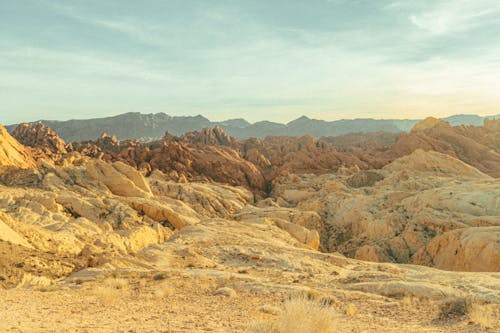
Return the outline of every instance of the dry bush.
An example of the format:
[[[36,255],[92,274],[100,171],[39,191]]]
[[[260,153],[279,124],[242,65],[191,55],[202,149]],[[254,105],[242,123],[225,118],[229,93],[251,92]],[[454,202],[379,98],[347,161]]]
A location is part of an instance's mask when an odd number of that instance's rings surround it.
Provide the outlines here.
[[[272,322],[257,322],[253,323],[248,327],[247,332],[252,333],[333,333],[335,330],[335,324],[336,320],[332,312],[331,308],[317,301],[302,297],[298,297],[289,300],[283,304],[283,308]]]
[[[494,323],[494,309],[492,305],[481,304],[475,303],[471,303],[468,308],[468,314],[470,321],[478,325],[483,328],[493,328],[495,324]]]
[[[104,281],[102,286],[98,286],[93,290],[93,294],[96,295],[100,302],[104,304],[109,305],[116,303],[121,297],[128,286],[128,282],[126,279],[116,278],[111,278]]]
[[[447,319],[461,317],[465,315],[467,311],[467,302],[466,298],[462,297],[452,297],[454,298],[449,298],[443,301],[440,306],[439,311],[440,309],[439,318],[442,319]]]
[[[467,315],[470,321],[478,325],[483,328],[491,328],[495,326],[494,322],[495,312],[494,306],[490,304],[485,304],[471,296],[466,297],[460,297],[447,299],[441,304],[440,311],[440,319],[461,317]]]
[[[93,290],[93,294],[96,295],[100,302],[106,305],[110,305],[116,303],[120,298],[121,293],[120,290],[105,286],[99,286]]]
[[[162,298],[170,296],[174,294],[175,292],[174,288],[170,286],[167,282],[163,282],[158,284],[153,292],[153,295],[158,298]]]
[[[120,278],[111,278],[105,280],[104,283],[105,286],[115,289],[126,289],[128,286],[128,282],[126,279]]]

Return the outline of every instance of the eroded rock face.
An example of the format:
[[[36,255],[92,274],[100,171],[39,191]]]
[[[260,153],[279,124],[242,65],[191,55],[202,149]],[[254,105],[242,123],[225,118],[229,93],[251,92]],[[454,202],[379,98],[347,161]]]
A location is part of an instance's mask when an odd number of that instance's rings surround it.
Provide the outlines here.
[[[449,231],[433,239],[423,248],[418,251],[414,256],[413,263],[423,265],[433,266],[448,270],[461,271],[500,271],[500,225],[496,226],[488,227],[460,228],[462,229]]]
[[[290,238],[285,241],[295,247],[319,249],[322,218],[315,212],[308,212],[275,206],[264,208],[253,208],[254,194],[244,188],[218,184],[188,183],[172,181],[169,176],[155,170],[147,178],[134,168],[121,162],[109,163],[99,159],[92,159],[81,166],[43,165],[37,171],[37,182],[32,182],[15,174],[4,173],[8,186],[0,187],[0,229],[2,233],[0,242],[7,242],[23,249],[19,254],[31,251],[36,252],[41,265],[49,265],[48,260],[66,260],[70,271],[58,270],[59,274],[67,274],[73,270],[105,265],[131,254],[136,254],[154,244],[161,244],[174,234],[172,230],[191,228],[208,219],[224,219],[230,223],[240,223],[251,226],[259,220],[275,232]],[[7,271],[10,283],[25,283],[23,276],[30,273],[21,266]],[[46,253],[52,253],[53,257],[45,256]]]
[[[112,140],[107,137],[101,137],[97,142],[76,143],[72,144],[73,149],[87,156],[111,162],[122,162],[148,173],[157,170],[170,175],[175,174],[174,181],[213,181],[236,186],[244,186],[263,194],[267,183],[260,169],[240,155],[239,151],[230,147],[218,145],[227,140],[227,144],[233,139],[224,134],[221,130],[211,130],[207,129],[206,133],[191,133],[187,136],[195,141],[191,142],[186,139],[171,137],[167,135],[164,140],[148,143],[143,143],[131,140],[123,141]]]
[[[426,264],[444,269],[498,271],[499,235],[493,228],[487,238],[482,227],[500,226],[500,185],[499,181],[460,161],[444,154],[419,150],[395,161],[377,172],[381,176],[377,182],[354,182],[351,175],[332,174],[319,176],[305,175],[291,175],[277,179],[272,196],[283,205],[302,210],[313,210],[323,217],[324,229],[322,236],[322,246],[327,250],[333,252],[337,251],[357,259],[386,262]],[[481,248],[490,259],[476,263],[473,255],[482,256]],[[358,179],[365,180],[365,171],[360,171]]]
[[[282,208],[278,206],[259,207],[251,206],[247,206],[234,216],[235,220],[246,222],[258,221],[274,225],[285,231],[302,244],[318,251],[320,244],[320,234],[323,228],[322,218],[315,211],[304,211],[288,208]]]

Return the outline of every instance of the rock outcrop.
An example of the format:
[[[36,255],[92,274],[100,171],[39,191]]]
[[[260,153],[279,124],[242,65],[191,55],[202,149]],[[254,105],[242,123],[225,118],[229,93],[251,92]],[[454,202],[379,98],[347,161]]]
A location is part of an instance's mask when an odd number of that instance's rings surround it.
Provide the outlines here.
[[[485,227],[463,228],[446,232],[430,241],[426,246],[418,251],[414,256],[413,263],[423,265],[433,266],[448,270],[459,271],[500,271],[500,225]]]
[[[67,153],[65,142],[51,129],[42,123],[33,124],[23,123],[17,126],[12,133],[12,136],[25,146],[40,149],[45,154],[50,157],[54,155],[61,155]]]
[[[9,167],[24,168],[24,169],[32,167],[36,164],[28,150],[11,136],[4,127],[0,125],[0,167]]]

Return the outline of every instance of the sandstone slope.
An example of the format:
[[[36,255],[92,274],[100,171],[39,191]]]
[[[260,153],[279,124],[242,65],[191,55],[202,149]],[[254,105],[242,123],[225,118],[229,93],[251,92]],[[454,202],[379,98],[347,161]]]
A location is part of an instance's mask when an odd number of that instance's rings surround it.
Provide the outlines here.
[[[0,167],[9,166],[19,168],[26,168],[33,167],[35,163],[28,150],[11,136],[4,127],[0,125]]]

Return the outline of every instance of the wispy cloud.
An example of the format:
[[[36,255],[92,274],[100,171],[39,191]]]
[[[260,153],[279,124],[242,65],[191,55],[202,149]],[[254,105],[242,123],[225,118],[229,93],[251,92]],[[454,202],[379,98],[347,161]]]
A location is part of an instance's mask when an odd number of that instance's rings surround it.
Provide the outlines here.
[[[60,75],[87,76],[96,78],[101,77],[123,78],[136,80],[149,81],[168,81],[170,76],[169,72],[165,69],[159,70],[144,62],[136,59],[134,60],[127,58],[119,58],[115,55],[111,56],[97,53],[80,52],[73,52],[58,50],[51,50],[43,48],[27,47],[19,46],[10,44],[8,47],[3,47],[0,51],[0,59],[1,63],[0,68],[5,67],[4,71],[31,72],[36,72],[51,73]]]
[[[166,46],[165,38],[162,35],[160,26],[128,17],[109,18],[84,16],[77,8],[68,5],[64,5],[56,3],[47,3],[47,6],[58,13],[72,19],[77,20],[83,23],[106,29],[110,31],[123,34],[139,43],[146,44],[152,46]]]
[[[430,8],[409,16],[409,20],[417,27],[430,33],[436,35],[442,35],[470,30],[494,22],[499,22],[500,2],[496,0],[458,0],[454,1],[437,2]]]

